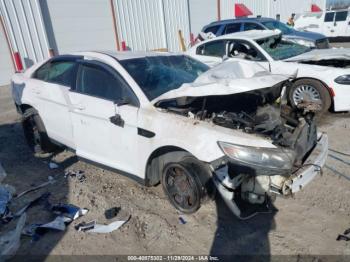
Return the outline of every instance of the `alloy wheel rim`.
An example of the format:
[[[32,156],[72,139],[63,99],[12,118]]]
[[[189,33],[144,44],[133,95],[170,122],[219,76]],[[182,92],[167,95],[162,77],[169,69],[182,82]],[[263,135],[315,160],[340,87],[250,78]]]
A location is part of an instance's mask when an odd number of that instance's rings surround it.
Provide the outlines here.
[[[293,101],[296,106],[304,101],[317,102],[321,101],[321,96],[318,90],[314,87],[310,85],[300,85],[294,90],[293,95]]]
[[[196,190],[194,184],[194,182],[187,170],[179,165],[169,166],[165,174],[165,184],[166,190],[174,204],[184,210],[188,210],[194,207],[195,204],[198,199]]]

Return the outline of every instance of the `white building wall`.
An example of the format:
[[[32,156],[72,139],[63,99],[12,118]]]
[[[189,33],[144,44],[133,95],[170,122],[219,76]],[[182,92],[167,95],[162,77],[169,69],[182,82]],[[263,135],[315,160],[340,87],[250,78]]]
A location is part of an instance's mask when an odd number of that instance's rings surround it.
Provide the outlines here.
[[[164,10],[163,2],[159,0],[117,0],[115,1],[118,30],[120,41],[125,41],[128,48],[132,50],[150,50],[162,48],[167,48],[167,41],[165,33],[164,14],[163,16]]]
[[[13,64],[11,60],[12,59],[11,54],[6,43],[6,40],[4,32],[2,28],[0,27],[0,77],[0,86],[5,85],[10,83],[11,76],[14,74],[14,69]]]
[[[189,0],[190,19],[190,23],[191,31],[196,37],[199,34],[204,26],[214,21],[218,20],[217,12],[218,14],[217,5],[217,0]]]
[[[58,50],[61,54],[74,51],[97,50],[115,50],[116,48],[110,4],[108,0],[43,0],[41,3],[44,18],[47,20],[45,21],[49,31],[53,30],[48,36],[55,46],[54,48]]]
[[[163,0],[164,6],[164,15],[165,13],[164,19],[166,27],[167,46],[168,50],[173,51],[181,51],[178,31],[181,30],[185,41],[185,45],[188,46],[190,42],[190,30],[189,9],[188,0]]]
[[[14,51],[20,52],[22,61],[24,67],[28,67],[37,62],[49,56],[48,55],[48,46],[46,36],[39,5],[37,0],[0,0],[0,10],[11,41],[11,45]]]

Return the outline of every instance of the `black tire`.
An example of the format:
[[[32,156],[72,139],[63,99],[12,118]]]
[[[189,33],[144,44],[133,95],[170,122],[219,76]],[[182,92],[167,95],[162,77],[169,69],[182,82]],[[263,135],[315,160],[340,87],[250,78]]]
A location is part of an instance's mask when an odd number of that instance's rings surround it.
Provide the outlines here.
[[[55,150],[56,146],[51,142],[48,136],[42,120],[37,112],[34,108],[30,108],[25,111],[23,115],[22,126],[24,131],[24,135],[29,146],[32,151],[36,154],[44,154],[51,153]]]
[[[306,86],[313,87],[318,92],[320,99],[322,103],[322,108],[320,113],[323,113],[329,110],[331,106],[332,102],[330,94],[326,87],[320,82],[316,80],[310,79],[300,79],[295,82],[291,88],[288,97],[289,102],[294,109],[297,105],[294,101],[293,97],[294,95],[301,86]]]
[[[191,156],[185,156],[179,161],[170,162],[164,165],[161,180],[162,187],[170,202],[175,208],[183,213],[190,214],[196,212],[205,201],[209,199],[209,197],[214,195],[214,186],[210,177],[201,162]]]

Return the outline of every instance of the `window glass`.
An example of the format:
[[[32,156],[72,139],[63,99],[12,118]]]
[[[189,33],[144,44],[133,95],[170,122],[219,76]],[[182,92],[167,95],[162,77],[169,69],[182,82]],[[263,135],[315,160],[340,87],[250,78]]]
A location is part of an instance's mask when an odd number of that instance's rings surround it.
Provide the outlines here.
[[[129,90],[129,88],[121,77],[117,74],[113,74],[105,69],[97,66],[82,65],[79,70],[77,81],[76,90],[81,93],[102,98],[109,100],[116,101],[121,101],[124,96],[123,92]]]
[[[209,33],[210,32],[216,35],[216,34],[219,29],[221,25],[219,25],[215,26],[209,27],[203,31],[206,33]]]
[[[254,23],[244,23],[244,31],[255,30],[264,30],[264,28],[258,24]]]
[[[36,72],[34,78],[48,82],[66,86],[71,87],[72,84],[75,77],[74,72],[74,68],[76,63],[73,61],[54,61],[46,64],[39,68]]]
[[[267,27],[267,28],[271,30],[278,29],[284,34],[291,34],[293,31],[293,29],[292,29],[283,23],[278,21],[265,21],[267,22],[262,22],[263,25]]]
[[[250,44],[249,43],[238,40],[236,41],[230,41],[228,44],[228,56],[234,58],[239,58],[247,60],[256,61],[264,61],[266,60],[264,56],[259,52]]]
[[[159,96],[171,90],[177,89],[185,83],[191,83],[200,75],[209,69],[208,66],[196,60],[186,56],[176,55],[170,55],[168,56],[161,56],[147,57],[123,60],[120,60],[120,63],[132,77],[150,101]]]
[[[241,27],[241,23],[233,23],[228,25],[227,25],[225,30],[225,34],[236,33],[236,32],[240,32]]]
[[[346,21],[348,13],[348,11],[343,11],[339,12],[336,12],[335,21]]]
[[[333,22],[334,18],[335,12],[329,12],[325,14],[325,20],[323,21],[328,22]]]
[[[71,86],[73,79],[74,75],[74,71],[73,69],[75,65],[75,62],[71,61],[67,61],[67,62],[62,61],[60,62],[55,62],[51,63],[48,73],[47,81],[49,82],[58,84],[66,86]]]
[[[50,63],[46,63],[37,70],[34,75],[34,78],[39,80],[46,81],[47,81],[48,77],[48,74]]]
[[[311,48],[298,44],[292,42],[286,41],[279,39],[269,38],[265,38],[267,39],[258,40],[257,43],[275,60],[281,60],[286,59],[303,54],[304,53],[311,51]]]
[[[225,55],[225,42],[223,41],[215,41],[205,44],[197,49],[197,54],[199,54],[207,56],[222,57]]]

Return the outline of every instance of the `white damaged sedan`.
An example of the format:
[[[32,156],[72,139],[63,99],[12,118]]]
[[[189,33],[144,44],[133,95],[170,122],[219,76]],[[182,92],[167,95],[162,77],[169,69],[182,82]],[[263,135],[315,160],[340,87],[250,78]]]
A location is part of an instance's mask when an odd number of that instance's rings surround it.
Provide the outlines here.
[[[327,135],[317,132],[314,117],[317,105],[308,102],[294,109],[287,105],[284,91],[291,81],[283,75],[272,75],[259,66],[248,65],[249,71],[243,64],[229,62],[210,70],[208,66],[187,56],[161,53],[136,53],[132,52],[112,53],[86,52],[54,57],[29,69],[23,73],[18,73],[12,78],[13,96],[17,109],[22,115],[25,136],[31,149],[37,154],[52,152],[58,145],[70,148],[81,158],[117,171],[137,180],[146,186],[153,186],[161,183],[165,193],[174,207],[185,213],[195,212],[205,200],[218,191],[234,214],[241,219],[248,218],[269,207],[268,203],[275,195],[290,196],[299,191],[319,173],[326,160],[328,147]]]
[[[211,67],[225,60],[242,61],[248,61],[252,64],[257,63],[274,74],[285,74],[294,76],[293,84],[288,93],[288,98],[291,105],[296,106],[300,103],[310,101],[321,103],[323,112],[332,109],[335,111],[350,111],[350,49],[311,49],[302,45],[282,39],[280,31],[262,30],[253,30],[251,31],[241,32],[218,37],[199,43],[186,52],[187,54],[205,63]]]

